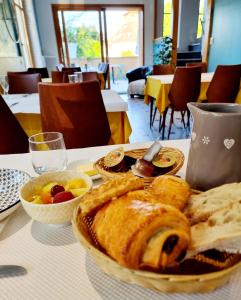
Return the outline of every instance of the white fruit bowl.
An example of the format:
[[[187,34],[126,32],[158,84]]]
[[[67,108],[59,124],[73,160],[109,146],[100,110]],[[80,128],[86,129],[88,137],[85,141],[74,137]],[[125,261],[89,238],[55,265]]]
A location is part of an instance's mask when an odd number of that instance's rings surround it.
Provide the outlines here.
[[[86,183],[88,192],[92,187],[92,181],[89,176],[79,172],[75,171],[61,171],[57,172],[52,172],[46,173],[38,177],[30,179],[21,189],[19,195],[22,205],[27,213],[32,219],[43,223],[52,224],[62,224],[70,222],[72,218],[73,212],[80,202],[84,194],[80,196],[64,202],[52,204],[36,204],[27,200],[34,194],[47,184],[51,182],[57,182],[60,184],[65,184],[69,180],[79,178],[83,179]]]

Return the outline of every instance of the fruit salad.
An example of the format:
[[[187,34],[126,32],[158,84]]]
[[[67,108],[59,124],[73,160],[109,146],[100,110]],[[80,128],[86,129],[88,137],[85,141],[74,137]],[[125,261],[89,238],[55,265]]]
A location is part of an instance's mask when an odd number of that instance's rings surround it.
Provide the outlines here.
[[[68,180],[65,184],[56,182],[49,182],[49,183],[45,185],[29,199],[29,202],[36,204],[52,204],[59,203],[71,200],[76,197],[82,196],[84,194],[88,191],[88,187],[86,183],[83,179],[79,178],[73,178],[75,179]]]

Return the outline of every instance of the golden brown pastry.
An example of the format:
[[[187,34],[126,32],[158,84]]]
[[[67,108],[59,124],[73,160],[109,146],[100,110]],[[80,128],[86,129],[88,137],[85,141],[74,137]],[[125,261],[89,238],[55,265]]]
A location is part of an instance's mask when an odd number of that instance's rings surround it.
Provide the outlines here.
[[[116,197],[121,196],[130,191],[135,190],[142,189],[144,188],[144,184],[142,179],[134,176],[131,172],[128,173],[121,176],[117,176],[103,184],[99,187],[84,195],[80,204],[82,213],[84,215],[90,214],[95,211],[109,201]]]
[[[92,229],[99,243],[113,259],[124,266],[137,269],[146,268],[159,269],[174,265],[184,256],[190,240],[190,226],[188,221],[184,215],[178,210],[172,206],[140,200],[137,196],[139,192],[131,192],[113,201],[109,202],[97,212],[93,222]],[[146,193],[141,193],[140,199]]]
[[[174,206],[180,210],[183,210],[186,205],[191,194],[191,191],[189,186],[187,182],[184,180],[180,178],[170,175],[164,175],[156,178],[155,178],[150,187],[148,190],[152,195],[156,197],[159,202],[170,205]]]

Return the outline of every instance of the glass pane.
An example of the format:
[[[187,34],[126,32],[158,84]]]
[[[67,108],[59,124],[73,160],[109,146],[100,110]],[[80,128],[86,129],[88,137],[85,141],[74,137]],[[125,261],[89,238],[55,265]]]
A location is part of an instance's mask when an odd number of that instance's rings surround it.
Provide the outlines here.
[[[9,8],[8,6],[4,5],[4,10],[2,9],[4,4],[0,4],[0,9],[1,13],[0,18],[0,56],[3,57],[16,57],[21,55],[20,50],[18,46],[15,41],[17,37],[16,27],[14,27],[14,21],[13,17],[10,13]],[[2,11],[3,13],[4,11],[4,17],[3,15]]]
[[[172,0],[164,0],[164,5],[163,22],[163,36],[171,36],[172,32]]]
[[[67,36],[70,64],[73,64],[82,66],[88,65],[89,69],[96,69],[100,61],[101,55],[100,36],[99,15],[99,11],[65,11],[64,14],[66,32]]]
[[[165,13],[170,13],[171,15],[172,11],[172,0],[164,0],[164,13],[167,14]]]
[[[204,20],[204,0],[200,0],[199,10],[198,23],[197,34],[197,38],[201,38],[202,34],[202,24]]]
[[[171,30],[172,26],[171,21],[172,21],[171,14],[164,14],[163,19],[163,36],[171,36]]]
[[[128,85],[126,77],[126,72],[131,69],[135,68],[143,64],[142,59],[142,43],[143,45],[142,36],[142,11],[137,8],[129,9],[119,8],[121,9],[108,9],[106,12],[107,25],[108,47],[109,58],[110,66],[111,84],[111,88],[116,90],[119,92],[126,92]]]

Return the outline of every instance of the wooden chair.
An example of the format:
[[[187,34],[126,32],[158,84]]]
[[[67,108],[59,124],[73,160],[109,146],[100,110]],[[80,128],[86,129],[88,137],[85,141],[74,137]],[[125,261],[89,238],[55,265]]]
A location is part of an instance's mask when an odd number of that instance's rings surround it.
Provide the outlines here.
[[[29,152],[28,136],[27,135],[24,131],[12,112],[11,111],[8,106],[5,102],[1,95],[0,96],[0,135],[1,139],[0,146],[0,154],[8,154],[25,153]]]
[[[169,64],[164,64],[162,65],[153,65],[153,75],[163,75],[174,74],[175,68],[174,69],[173,65]]]
[[[99,82],[98,73],[96,72],[84,72],[82,73],[83,77],[83,81],[94,81],[94,80]]]
[[[153,65],[153,75],[167,75],[174,74],[175,70],[175,69],[172,64],[167,64],[161,65],[162,64],[158,65]],[[150,127],[152,127],[154,122],[157,110],[157,106],[156,108],[155,106],[154,115],[153,114],[153,99],[151,99],[150,108]],[[160,114],[159,128],[160,128],[161,120],[161,116]],[[153,115],[153,117],[151,116]]]
[[[98,71],[103,73],[103,77],[105,82],[105,87],[106,89],[106,84],[108,79],[109,73],[109,64],[107,63],[99,63],[98,67]]]
[[[68,71],[51,71],[52,83],[69,83],[69,80],[68,75],[70,75],[74,73],[74,72],[70,70]]]
[[[79,67],[63,67],[61,71],[65,72],[66,71],[75,73],[73,72],[81,72],[81,68]]]
[[[199,66],[201,67],[201,71],[202,73],[206,73],[207,71],[207,63],[205,62],[202,62],[198,63],[186,63],[186,67],[192,67]]]
[[[96,146],[107,145],[110,139],[111,134],[108,120],[100,89],[99,83],[95,81],[88,81],[90,82],[85,82],[70,84],[51,84],[41,83],[39,86],[42,127],[43,131],[57,131],[63,133],[65,142],[67,148],[78,148]]]
[[[190,68],[182,67],[178,67],[175,72],[173,81],[168,95],[170,102],[170,106],[166,108],[163,115],[163,119],[161,127],[162,133],[162,139],[164,139],[165,131],[165,124],[167,112],[169,107],[171,108],[171,116],[169,125],[168,136],[168,140],[170,136],[171,128],[173,123],[174,111],[180,111],[181,113],[182,121],[185,129],[185,124],[184,117],[186,110],[188,114],[188,120],[187,125],[189,128],[190,122],[189,124],[190,113],[187,107],[187,102],[197,102],[200,93],[201,77],[201,67],[194,67]]]
[[[41,82],[41,78],[40,74],[18,74],[10,72],[8,72],[9,93],[10,94],[25,94],[38,93],[38,83]]]
[[[237,65],[219,65],[216,69],[213,77],[210,83],[206,94],[208,103],[209,102],[220,102],[224,103],[231,102],[231,103],[236,101],[235,100],[240,88],[241,70],[241,64]]]
[[[41,76],[41,78],[49,78],[49,76],[48,69],[45,67],[41,68],[28,68],[27,72],[30,74],[34,74],[39,73]]]

